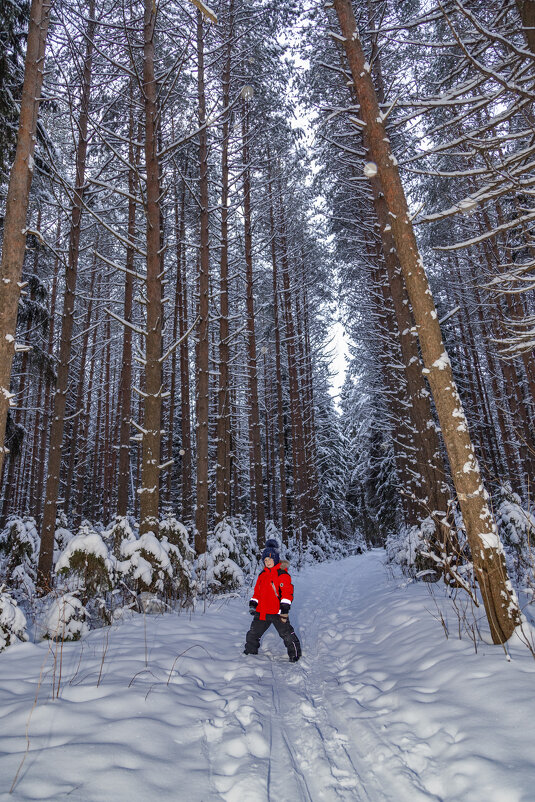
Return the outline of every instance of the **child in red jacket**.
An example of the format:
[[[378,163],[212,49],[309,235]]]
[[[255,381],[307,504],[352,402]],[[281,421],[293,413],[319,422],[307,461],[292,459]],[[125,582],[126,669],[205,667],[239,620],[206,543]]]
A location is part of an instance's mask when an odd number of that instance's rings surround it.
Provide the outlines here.
[[[265,567],[258,577],[252,598],[249,603],[250,612],[254,617],[250,628],[247,633],[244,654],[257,654],[262,636],[272,623],[286,645],[290,662],[297,662],[301,655],[301,648],[299,640],[289,620],[289,612],[293,597],[293,587],[290,576],[287,570],[288,562],[280,562],[277,541],[269,538],[262,553],[262,557]]]

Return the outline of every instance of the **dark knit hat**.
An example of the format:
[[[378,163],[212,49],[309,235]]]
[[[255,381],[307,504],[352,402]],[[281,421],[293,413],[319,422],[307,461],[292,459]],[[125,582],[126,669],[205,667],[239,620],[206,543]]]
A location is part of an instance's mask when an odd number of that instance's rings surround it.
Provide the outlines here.
[[[277,541],[274,539],[268,539],[266,543],[265,547],[261,555],[262,560],[270,556],[274,561],[275,565],[280,562],[279,547]]]

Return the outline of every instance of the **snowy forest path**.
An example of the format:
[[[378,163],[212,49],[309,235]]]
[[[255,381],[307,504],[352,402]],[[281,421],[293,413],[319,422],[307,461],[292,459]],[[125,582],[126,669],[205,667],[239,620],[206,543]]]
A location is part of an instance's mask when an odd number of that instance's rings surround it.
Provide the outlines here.
[[[272,799],[294,798],[348,802],[397,802],[401,800],[438,799],[420,787],[418,775],[410,767],[395,744],[390,744],[386,733],[373,720],[389,711],[381,704],[375,709],[365,704],[368,699],[380,700],[383,690],[389,690],[392,684],[384,672],[369,671],[365,653],[355,660],[356,644],[365,641],[373,659],[373,623],[368,620],[366,611],[375,585],[384,582],[384,567],[377,561],[372,571],[357,558],[345,560],[343,565],[323,566],[321,570],[310,569],[296,579],[296,596],[292,619],[303,644],[303,659],[293,668],[277,660],[276,653],[271,654],[273,709],[271,716],[277,737],[273,739],[270,757],[270,775],[279,777]],[[286,761],[285,750],[294,769],[293,782],[299,784],[299,796],[284,794],[285,783],[279,779],[289,774],[282,769]],[[359,690],[364,700],[359,701]]]
[[[300,602],[296,604],[296,625],[306,630],[304,656],[290,676],[286,665],[282,666],[277,662],[272,663],[274,710],[278,719],[281,736],[306,793],[304,797],[313,801],[326,793],[328,798],[350,802],[367,802],[370,798],[359,772],[347,749],[348,739],[333,722],[323,694],[323,676],[326,656],[320,636],[314,622],[322,606],[332,609],[338,609],[348,584],[354,576],[354,570],[348,570],[334,587],[329,583],[317,582],[299,590]],[[312,777],[315,791],[310,792],[311,779],[306,780]],[[282,798],[279,793],[273,800]]]
[[[535,664],[525,647],[512,652],[513,660],[505,661],[502,648],[482,646],[476,654],[468,639],[446,638],[430,604],[428,588],[387,577],[383,551],[372,552],[291,572],[296,590],[290,618],[303,644],[303,657],[296,665],[288,662],[285,646],[272,626],[265,634],[258,655],[242,655],[248,617],[246,595],[217,597],[195,611],[145,616],[134,614],[114,626],[93,630],[78,643],[22,643],[8,648],[0,657],[0,802],[26,802],[30,800],[96,802],[312,802],[531,802],[533,796],[535,713],[532,690]],[[7,792],[21,765],[13,795]],[[457,620],[449,618],[452,636]]]

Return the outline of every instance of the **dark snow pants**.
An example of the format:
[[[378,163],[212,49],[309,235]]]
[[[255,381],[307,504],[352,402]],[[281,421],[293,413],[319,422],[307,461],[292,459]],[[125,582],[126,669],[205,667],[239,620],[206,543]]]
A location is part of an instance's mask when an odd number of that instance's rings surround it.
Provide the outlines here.
[[[298,638],[289,620],[286,622],[282,622],[278,614],[267,615],[265,620],[260,620],[258,614],[255,614],[250,628],[246,636],[245,652],[249,654],[257,654],[260,644],[260,639],[272,623],[279,635],[283,640],[288,652],[289,657],[295,657],[299,658],[301,655],[301,646]]]

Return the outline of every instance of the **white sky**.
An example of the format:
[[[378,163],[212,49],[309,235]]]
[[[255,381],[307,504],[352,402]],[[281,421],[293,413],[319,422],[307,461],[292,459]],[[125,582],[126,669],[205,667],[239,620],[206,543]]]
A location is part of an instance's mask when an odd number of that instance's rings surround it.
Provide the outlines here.
[[[337,321],[331,326],[330,333],[332,340],[330,344],[329,349],[333,354],[330,365],[331,371],[333,375],[331,379],[331,386],[330,391],[338,409],[338,402],[340,391],[344,382],[347,368],[347,358],[348,354],[347,339],[344,328],[341,322]]]

